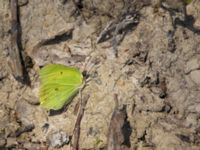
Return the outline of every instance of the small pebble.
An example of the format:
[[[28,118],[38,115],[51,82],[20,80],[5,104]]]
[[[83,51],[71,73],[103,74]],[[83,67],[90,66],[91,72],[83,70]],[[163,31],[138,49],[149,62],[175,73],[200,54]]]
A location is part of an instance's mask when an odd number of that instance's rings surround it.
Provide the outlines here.
[[[66,133],[62,131],[55,131],[57,132],[52,132],[48,135],[47,140],[51,147],[52,146],[54,148],[58,148],[63,146],[64,145],[69,143],[70,141],[70,136]]]

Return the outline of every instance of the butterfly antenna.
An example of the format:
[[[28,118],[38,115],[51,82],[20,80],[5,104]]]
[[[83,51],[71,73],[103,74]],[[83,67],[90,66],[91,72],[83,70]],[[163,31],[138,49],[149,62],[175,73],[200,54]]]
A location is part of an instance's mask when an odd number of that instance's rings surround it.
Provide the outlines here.
[[[91,42],[92,51],[90,51],[87,58],[88,58],[86,61],[85,65],[84,66],[84,70],[85,72],[86,68],[88,68],[88,64],[91,63],[92,55],[95,51],[95,50],[94,46],[95,48],[92,38],[91,40],[90,38]],[[88,70],[90,70],[86,72],[89,72],[91,70],[93,66],[92,65],[91,69],[86,69]]]
[[[89,53],[87,58],[89,59],[86,60],[86,64],[85,62],[83,73],[86,78],[85,83],[84,83],[86,87],[88,84],[86,84],[92,80],[90,77],[91,72],[92,72],[94,67],[96,67],[94,66],[98,64],[92,63],[91,64],[92,60],[92,57],[93,59],[92,55],[95,51],[94,45],[92,43],[92,46],[93,50]],[[100,66],[97,66],[98,67],[94,70],[96,71],[96,69]]]
[[[92,59],[91,52],[88,57],[87,57],[88,59],[86,60],[86,63],[84,64],[84,68],[83,68],[83,75],[87,80],[88,76],[91,69],[89,68],[89,69],[87,69],[87,71],[86,71],[86,68],[88,68],[90,66],[88,65],[91,62],[91,59]],[[88,70],[89,70],[89,71]]]

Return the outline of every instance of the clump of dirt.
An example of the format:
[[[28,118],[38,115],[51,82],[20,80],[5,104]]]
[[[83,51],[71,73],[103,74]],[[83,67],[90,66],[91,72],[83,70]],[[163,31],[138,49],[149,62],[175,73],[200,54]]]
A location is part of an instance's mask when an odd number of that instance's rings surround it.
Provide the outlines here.
[[[11,9],[9,1],[3,0],[0,4],[0,36],[1,40],[0,59],[1,66],[0,71],[0,149],[70,149],[77,117],[76,110],[81,98],[78,94],[62,113],[51,115],[44,109],[39,106],[38,88],[40,83],[38,74],[40,67],[50,63],[57,63],[77,67],[82,71],[87,71],[90,80],[82,92],[82,97],[89,95],[80,126],[79,149],[106,149],[108,139],[112,141],[111,136],[121,132],[120,127],[124,128],[123,123],[128,122],[129,126],[124,127],[132,132],[127,132],[126,138],[118,136],[118,141],[127,140],[126,149],[170,150],[168,149],[198,150],[200,146],[200,121],[199,117],[200,111],[200,23],[200,1],[194,0],[186,6],[181,0],[172,1],[146,0],[109,0],[81,0],[56,0],[19,1],[20,20],[21,32],[22,55],[30,80],[30,86],[15,80],[7,63],[10,58],[10,37],[12,32],[11,27]],[[113,120],[117,123],[116,118],[112,117],[116,114],[115,99],[116,93],[118,97],[118,104],[125,114],[119,121],[118,125],[114,126]]]

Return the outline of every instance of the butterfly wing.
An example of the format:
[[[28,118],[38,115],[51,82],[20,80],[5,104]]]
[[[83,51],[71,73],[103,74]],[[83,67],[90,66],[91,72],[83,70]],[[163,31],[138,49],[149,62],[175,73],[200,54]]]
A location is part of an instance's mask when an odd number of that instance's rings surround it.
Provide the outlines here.
[[[70,98],[74,96],[77,93],[78,89],[77,87],[71,86],[62,85],[56,84],[47,84],[41,88],[40,93],[40,105],[44,107],[45,108],[50,109],[57,110],[61,109],[64,105],[69,103],[70,102]]]
[[[42,84],[53,83],[65,84],[70,85],[70,84],[74,85],[76,84],[78,85],[82,83],[83,79],[82,73],[77,69],[75,68],[69,67],[59,64],[50,64],[48,65],[47,65],[40,70],[40,77]]]
[[[40,95],[40,103],[44,108],[56,110],[61,109],[64,105],[69,103],[71,98],[77,93],[82,84],[83,78],[82,74],[78,69],[58,64],[51,64],[44,67],[40,70],[40,75],[41,83],[39,97]]]

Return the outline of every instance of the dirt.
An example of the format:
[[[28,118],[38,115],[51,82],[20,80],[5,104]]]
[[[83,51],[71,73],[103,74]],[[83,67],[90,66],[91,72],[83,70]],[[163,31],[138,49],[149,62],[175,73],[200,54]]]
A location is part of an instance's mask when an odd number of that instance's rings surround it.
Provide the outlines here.
[[[6,0],[2,0],[0,4],[0,95],[0,149],[69,149],[77,116],[76,107],[81,99],[79,93],[62,113],[52,115],[39,105],[38,89],[40,83],[38,74],[40,67],[50,63],[57,63],[76,67],[83,71],[87,71],[90,79],[81,95],[90,95],[82,117],[79,144],[79,149],[106,149],[110,121],[115,107],[115,95],[117,94],[119,101],[119,106],[126,106],[126,122],[128,122],[131,133],[128,138],[129,145],[127,149],[144,150],[200,150],[200,46],[200,0],[194,0],[186,6],[187,17],[185,21],[181,3],[177,7],[181,11],[176,11],[171,3],[160,5],[159,0],[126,1],[120,0],[96,0],[92,1],[88,0],[77,1],[67,0],[55,0],[19,1],[22,46],[23,50],[23,56],[29,56],[34,64],[32,68],[25,62],[32,85],[28,86],[15,80],[8,66],[11,28],[10,23],[11,19],[10,2]],[[110,23],[109,34],[97,41]]]

